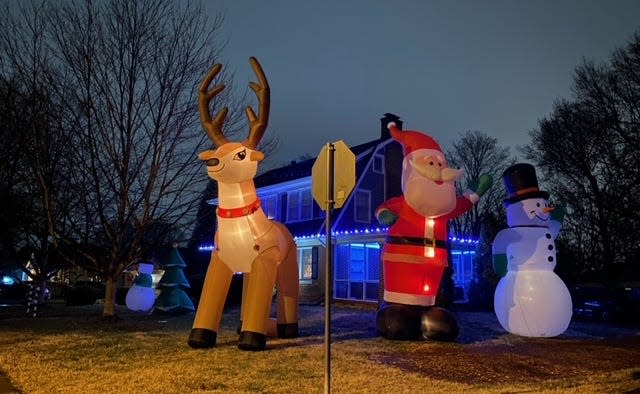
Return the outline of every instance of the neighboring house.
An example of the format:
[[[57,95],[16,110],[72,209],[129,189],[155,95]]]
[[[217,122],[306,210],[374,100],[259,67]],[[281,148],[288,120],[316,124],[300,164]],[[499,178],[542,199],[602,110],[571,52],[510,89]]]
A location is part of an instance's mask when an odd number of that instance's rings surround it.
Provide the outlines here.
[[[350,148],[356,157],[356,185],[342,208],[334,210],[332,215],[333,275],[333,299],[340,300],[371,302],[378,302],[382,292],[382,267],[380,252],[386,236],[386,229],[379,225],[374,215],[376,208],[386,199],[401,195],[402,146],[391,138],[386,126],[392,120],[402,128],[402,121],[394,114],[386,114],[381,120],[380,138]],[[312,168],[315,158],[265,172],[255,178],[255,185],[264,211],[268,217],[285,224],[294,236],[297,243],[302,303],[320,302],[324,298],[326,253],[325,214],[312,197]],[[459,301],[465,299],[472,276],[476,241],[451,237],[451,255]],[[213,245],[201,245],[201,250],[211,250]],[[214,199],[209,202],[215,205],[218,201]]]

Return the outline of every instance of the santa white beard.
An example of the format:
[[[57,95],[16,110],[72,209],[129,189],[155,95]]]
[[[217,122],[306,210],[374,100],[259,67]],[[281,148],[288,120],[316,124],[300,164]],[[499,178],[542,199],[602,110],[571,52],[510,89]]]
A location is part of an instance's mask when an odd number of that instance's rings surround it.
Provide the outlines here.
[[[415,171],[409,171],[410,173],[407,177],[403,177],[403,192],[405,200],[410,207],[423,216],[433,218],[444,215],[452,211],[456,205],[456,192],[453,182],[444,182],[439,185],[433,181],[420,175]]]

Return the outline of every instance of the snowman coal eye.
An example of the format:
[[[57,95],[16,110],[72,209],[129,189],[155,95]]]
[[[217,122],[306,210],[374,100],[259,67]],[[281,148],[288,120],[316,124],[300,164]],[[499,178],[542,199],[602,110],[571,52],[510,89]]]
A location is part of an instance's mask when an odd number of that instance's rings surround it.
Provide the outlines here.
[[[536,203],[536,206],[539,207],[542,205],[540,203]]]

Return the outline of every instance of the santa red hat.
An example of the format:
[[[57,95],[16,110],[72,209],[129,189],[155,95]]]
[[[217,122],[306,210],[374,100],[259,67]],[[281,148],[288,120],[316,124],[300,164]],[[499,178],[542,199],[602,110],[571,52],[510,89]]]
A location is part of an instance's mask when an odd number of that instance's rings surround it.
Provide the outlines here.
[[[404,155],[406,156],[415,150],[424,149],[437,151],[442,156],[442,150],[438,143],[431,137],[420,132],[409,130],[404,131],[398,128],[395,122],[389,122],[387,125],[391,135],[394,139],[402,144],[404,148]]]

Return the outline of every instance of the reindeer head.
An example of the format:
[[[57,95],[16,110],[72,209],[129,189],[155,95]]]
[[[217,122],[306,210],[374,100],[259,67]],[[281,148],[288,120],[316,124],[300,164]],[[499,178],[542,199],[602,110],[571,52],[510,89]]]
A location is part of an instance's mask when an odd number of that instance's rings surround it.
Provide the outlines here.
[[[222,67],[220,64],[215,64],[205,78],[199,89],[199,107],[201,122],[203,127],[217,149],[204,151],[198,155],[199,159],[205,161],[209,177],[219,182],[226,183],[237,183],[252,179],[255,175],[257,170],[257,164],[264,159],[264,155],[256,149],[267,127],[270,103],[270,91],[267,79],[257,59],[251,57],[250,62],[259,82],[250,82],[250,87],[256,94],[259,104],[258,117],[250,106],[245,109],[250,125],[250,130],[247,139],[241,142],[229,142],[222,131],[222,126],[229,110],[225,107],[212,119],[209,112],[209,102],[224,89],[225,85],[217,85],[209,90],[209,86],[214,78],[218,75]]]

